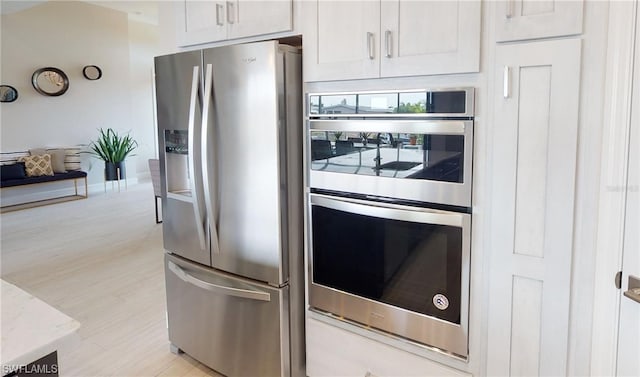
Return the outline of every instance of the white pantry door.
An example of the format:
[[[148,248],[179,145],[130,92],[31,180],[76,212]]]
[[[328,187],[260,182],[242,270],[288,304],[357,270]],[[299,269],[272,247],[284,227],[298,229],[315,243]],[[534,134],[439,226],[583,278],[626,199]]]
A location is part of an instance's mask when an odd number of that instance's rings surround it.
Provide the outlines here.
[[[496,84],[494,120],[492,192],[491,247],[491,275],[487,361],[487,375],[514,376],[560,376],[566,373],[569,334],[571,269],[573,248],[573,224],[580,79],[581,39],[571,39],[501,45],[496,48]]]
[[[640,295],[630,294],[633,298],[625,296],[625,291],[629,295],[630,289],[634,284],[630,284],[630,278],[635,277],[638,281],[635,286],[640,288],[640,30],[638,30],[638,5],[636,8],[635,64],[634,62],[631,114],[629,126],[629,137],[628,172],[626,188],[626,198],[621,290],[618,347],[617,376],[640,376],[640,300]]]

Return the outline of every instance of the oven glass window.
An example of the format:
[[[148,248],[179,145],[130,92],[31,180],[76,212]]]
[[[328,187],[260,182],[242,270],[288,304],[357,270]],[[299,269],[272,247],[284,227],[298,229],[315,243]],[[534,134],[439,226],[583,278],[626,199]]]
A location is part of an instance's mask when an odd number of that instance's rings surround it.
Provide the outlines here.
[[[430,113],[453,114],[465,112],[465,103],[466,93],[463,91],[444,91],[440,92],[427,92],[427,112]]]
[[[454,91],[391,92],[387,93],[335,94],[325,95],[310,95],[309,100],[309,111],[310,115],[331,114],[395,114],[399,113],[436,114],[443,114],[462,115],[466,114],[466,100],[467,94],[464,90]]]
[[[423,134],[355,132],[323,131],[311,131],[311,169],[320,171],[397,178],[418,179],[458,183],[463,183],[464,171],[464,147],[465,137],[461,135],[435,135]]]
[[[310,101],[310,114],[355,114],[357,105],[357,95],[353,94],[351,95],[336,95],[310,96],[309,103]]]
[[[386,219],[345,212],[315,205],[312,208],[313,250],[313,282],[325,286],[454,323],[460,324],[461,268],[462,250],[462,228]]]

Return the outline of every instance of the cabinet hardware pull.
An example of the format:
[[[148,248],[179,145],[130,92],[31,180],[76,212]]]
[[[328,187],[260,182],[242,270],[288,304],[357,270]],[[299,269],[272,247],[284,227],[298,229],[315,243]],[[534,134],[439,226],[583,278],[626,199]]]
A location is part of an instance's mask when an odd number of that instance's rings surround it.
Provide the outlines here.
[[[228,1],[227,4],[227,22],[230,24],[234,24],[235,22],[235,6],[234,2],[230,1]]]
[[[634,301],[640,303],[640,288],[632,288],[634,289],[630,289],[624,292],[624,296],[629,298]]]
[[[224,21],[223,19],[222,22],[220,17],[222,12],[221,11],[222,7],[223,9],[223,5],[219,4],[216,4],[216,23],[218,26],[222,26],[224,25]]]
[[[510,69],[509,65],[504,67],[503,80],[503,95],[505,99],[509,98],[510,96]]]
[[[386,55],[384,55],[388,58],[391,58],[392,56],[392,43],[391,39],[392,33],[390,30],[386,30],[385,33],[385,45]]]
[[[374,60],[373,41],[374,36],[372,32],[368,32],[366,33],[367,41],[367,46],[368,56],[370,60]]]
[[[628,280],[628,290],[624,292],[624,296],[636,302],[640,303],[640,278],[639,278],[635,276],[629,275]]]
[[[507,0],[507,4],[506,19],[510,19],[513,18],[514,14],[514,0]]]

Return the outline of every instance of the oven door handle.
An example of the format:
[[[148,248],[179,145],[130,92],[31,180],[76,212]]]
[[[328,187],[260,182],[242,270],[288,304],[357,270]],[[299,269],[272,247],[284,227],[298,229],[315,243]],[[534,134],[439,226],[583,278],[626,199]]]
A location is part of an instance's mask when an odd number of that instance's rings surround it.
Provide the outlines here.
[[[317,131],[367,132],[376,133],[389,133],[387,132],[400,133],[429,134],[458,135],[463,135],[469,131],[471,126],[471,121],[457,120],[386,120],[382,121],[362,120],[323,120],[313,119],[308,121],[310,130]]]
[[[400,205],[366,201],[362,200],[346,198],[338,198],[320,194],[310,194],[311,204],[344,212],[379,218],[411,222],[467,228],[470,224],[470,215],[465,213],[461,213],[405,206]]]

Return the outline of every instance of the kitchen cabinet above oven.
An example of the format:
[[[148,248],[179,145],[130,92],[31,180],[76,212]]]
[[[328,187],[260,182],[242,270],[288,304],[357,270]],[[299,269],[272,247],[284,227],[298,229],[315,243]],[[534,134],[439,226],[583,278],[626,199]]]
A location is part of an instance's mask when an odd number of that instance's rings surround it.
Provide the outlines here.
[[[481,8],[480,1],[400,1],[376,1],[343,2],[335,1],[305,1],[304,50],[305,81],[321,81],[440,74],[479,72]]]

